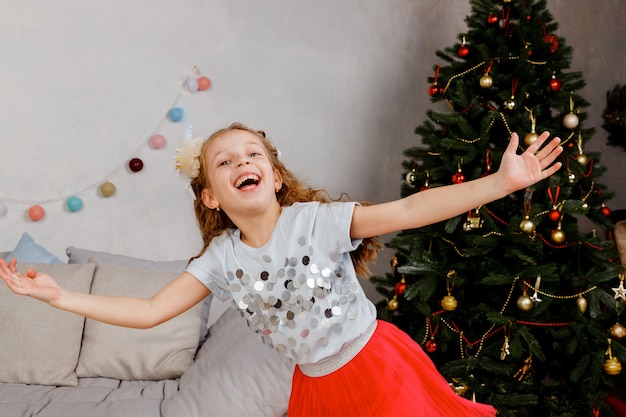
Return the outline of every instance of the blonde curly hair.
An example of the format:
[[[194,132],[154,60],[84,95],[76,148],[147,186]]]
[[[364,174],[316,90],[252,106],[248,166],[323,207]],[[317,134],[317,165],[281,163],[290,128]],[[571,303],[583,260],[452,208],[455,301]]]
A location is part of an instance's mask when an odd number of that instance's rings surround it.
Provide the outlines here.
[[[325,190],[319,190],[306,186],[280,161],[277,149],[261,130],[254,130],[240,123],[234,123],[226,128],[221,129],[212,134],[202,145],[198,159],[200,163],[199,175],[191,179],[190,186],[195,196],[194,209],[199,229],[202,236],[204,247],[193,259],[199,257],[204,253],[213,239],[227,230],[237,227],[223,210],[216,210],[208,208],[203,202],[201,196],[202,190],[208,187],[209,183],[205,166],[205,157],[208,144],[215,138],[227,132],[234,130],[241,130],[249,132],[257,136],[268,151],[269,158],[272,165],[280,174],[283,182],[282,187],[276,194],[277,199],[281,207],[291,205],[297,202],[304,202],[317,201],[323,203],[345,200],[345,195],[336,200],[332,199]],[[357,274],[366,277],[370,275],[369,263],[375,263],[378,251],[382,248],[377,237],[365,238],[362,244],[350,254],[354,263]]]

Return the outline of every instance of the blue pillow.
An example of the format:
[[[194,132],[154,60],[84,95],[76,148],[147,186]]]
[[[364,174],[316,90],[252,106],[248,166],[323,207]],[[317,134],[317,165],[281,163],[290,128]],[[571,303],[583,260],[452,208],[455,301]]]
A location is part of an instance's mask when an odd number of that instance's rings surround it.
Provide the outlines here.
[[[53,254],[43,247],[35,242],[31,236],[28,233],[24,232],[17,245],[14,249],[5,259],[9,261],[14,258],[21,263],[31,263],[54,264],[63,264],[63,262]]]

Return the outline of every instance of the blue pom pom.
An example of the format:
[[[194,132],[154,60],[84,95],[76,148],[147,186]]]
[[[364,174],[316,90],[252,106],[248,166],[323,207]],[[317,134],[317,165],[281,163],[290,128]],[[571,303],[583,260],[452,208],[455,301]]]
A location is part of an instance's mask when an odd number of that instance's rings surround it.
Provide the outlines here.
[[[82,200],[79,197],[75,196],[71,196],[73,197],[69,197],[66,201],[66,205],[68,209],[70,212],[74,212],[78,211],[82,208],[83,204]]]
[[[183,116],[184,113],[182,108],[178,107],[173,107],[175,108],[171,108],[168,112],[168,118],[173,122],[178,122],[182,120]]]

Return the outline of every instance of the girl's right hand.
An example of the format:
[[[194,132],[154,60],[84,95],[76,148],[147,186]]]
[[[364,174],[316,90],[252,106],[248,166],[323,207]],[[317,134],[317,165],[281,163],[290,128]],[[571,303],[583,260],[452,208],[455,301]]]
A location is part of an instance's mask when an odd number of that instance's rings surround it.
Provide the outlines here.
[[[49,303],[59,299],[61,294],[62,289],[52,277],[44,273],[38,272],[33,269],[27,269],[25,274],[18,272],[16,268],[17,260],[13,258],[8,264],[4,259],[0,259],[0,276],[4,281],[9,289],[16,294],[28,296]]]

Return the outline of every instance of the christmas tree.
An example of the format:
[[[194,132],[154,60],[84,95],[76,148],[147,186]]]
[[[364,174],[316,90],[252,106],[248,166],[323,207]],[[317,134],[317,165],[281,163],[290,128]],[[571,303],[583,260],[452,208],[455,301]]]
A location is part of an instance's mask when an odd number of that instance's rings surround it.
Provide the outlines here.
[[[394,322],[421,344],[457,393],[495,406],[501,416],[586,416],[613,415],[604,399],[626,385],[621,365],[626,359],[624,340],[626,329],[619,321],[625,307],[624,268],[620,265],[614,243],[605,237],[612,227],[608,202],[614,194],[601,183],[602,167],[599,153],[584,150],[595,129],[585,127],[587,101],[578,93],[585,85],[582,73],[568,71],[573,50],[557,33],[558,25],[542,0],[471,0],[471,14],[466,18],[467,28],[452,46],[436,53],[441,62],[434,66],[427,91],[433,103],[440,103],[441,111],[429,110],[425,121],[415,129],[420,144],[405,150],[403,196],[443,185],[471,180],[495,171],[512,132],[519,132],[520,152],[536,140],[538,134],[546,130],[563,139],[562,169],[555,175],[531,187],[444,222],[398,234],[388,244],[395,252],[390,274],[373,278],[385,300],[378,304],[380,318]],[[597,225],[596,230],[582,231],[578,222],[584,215]]]

